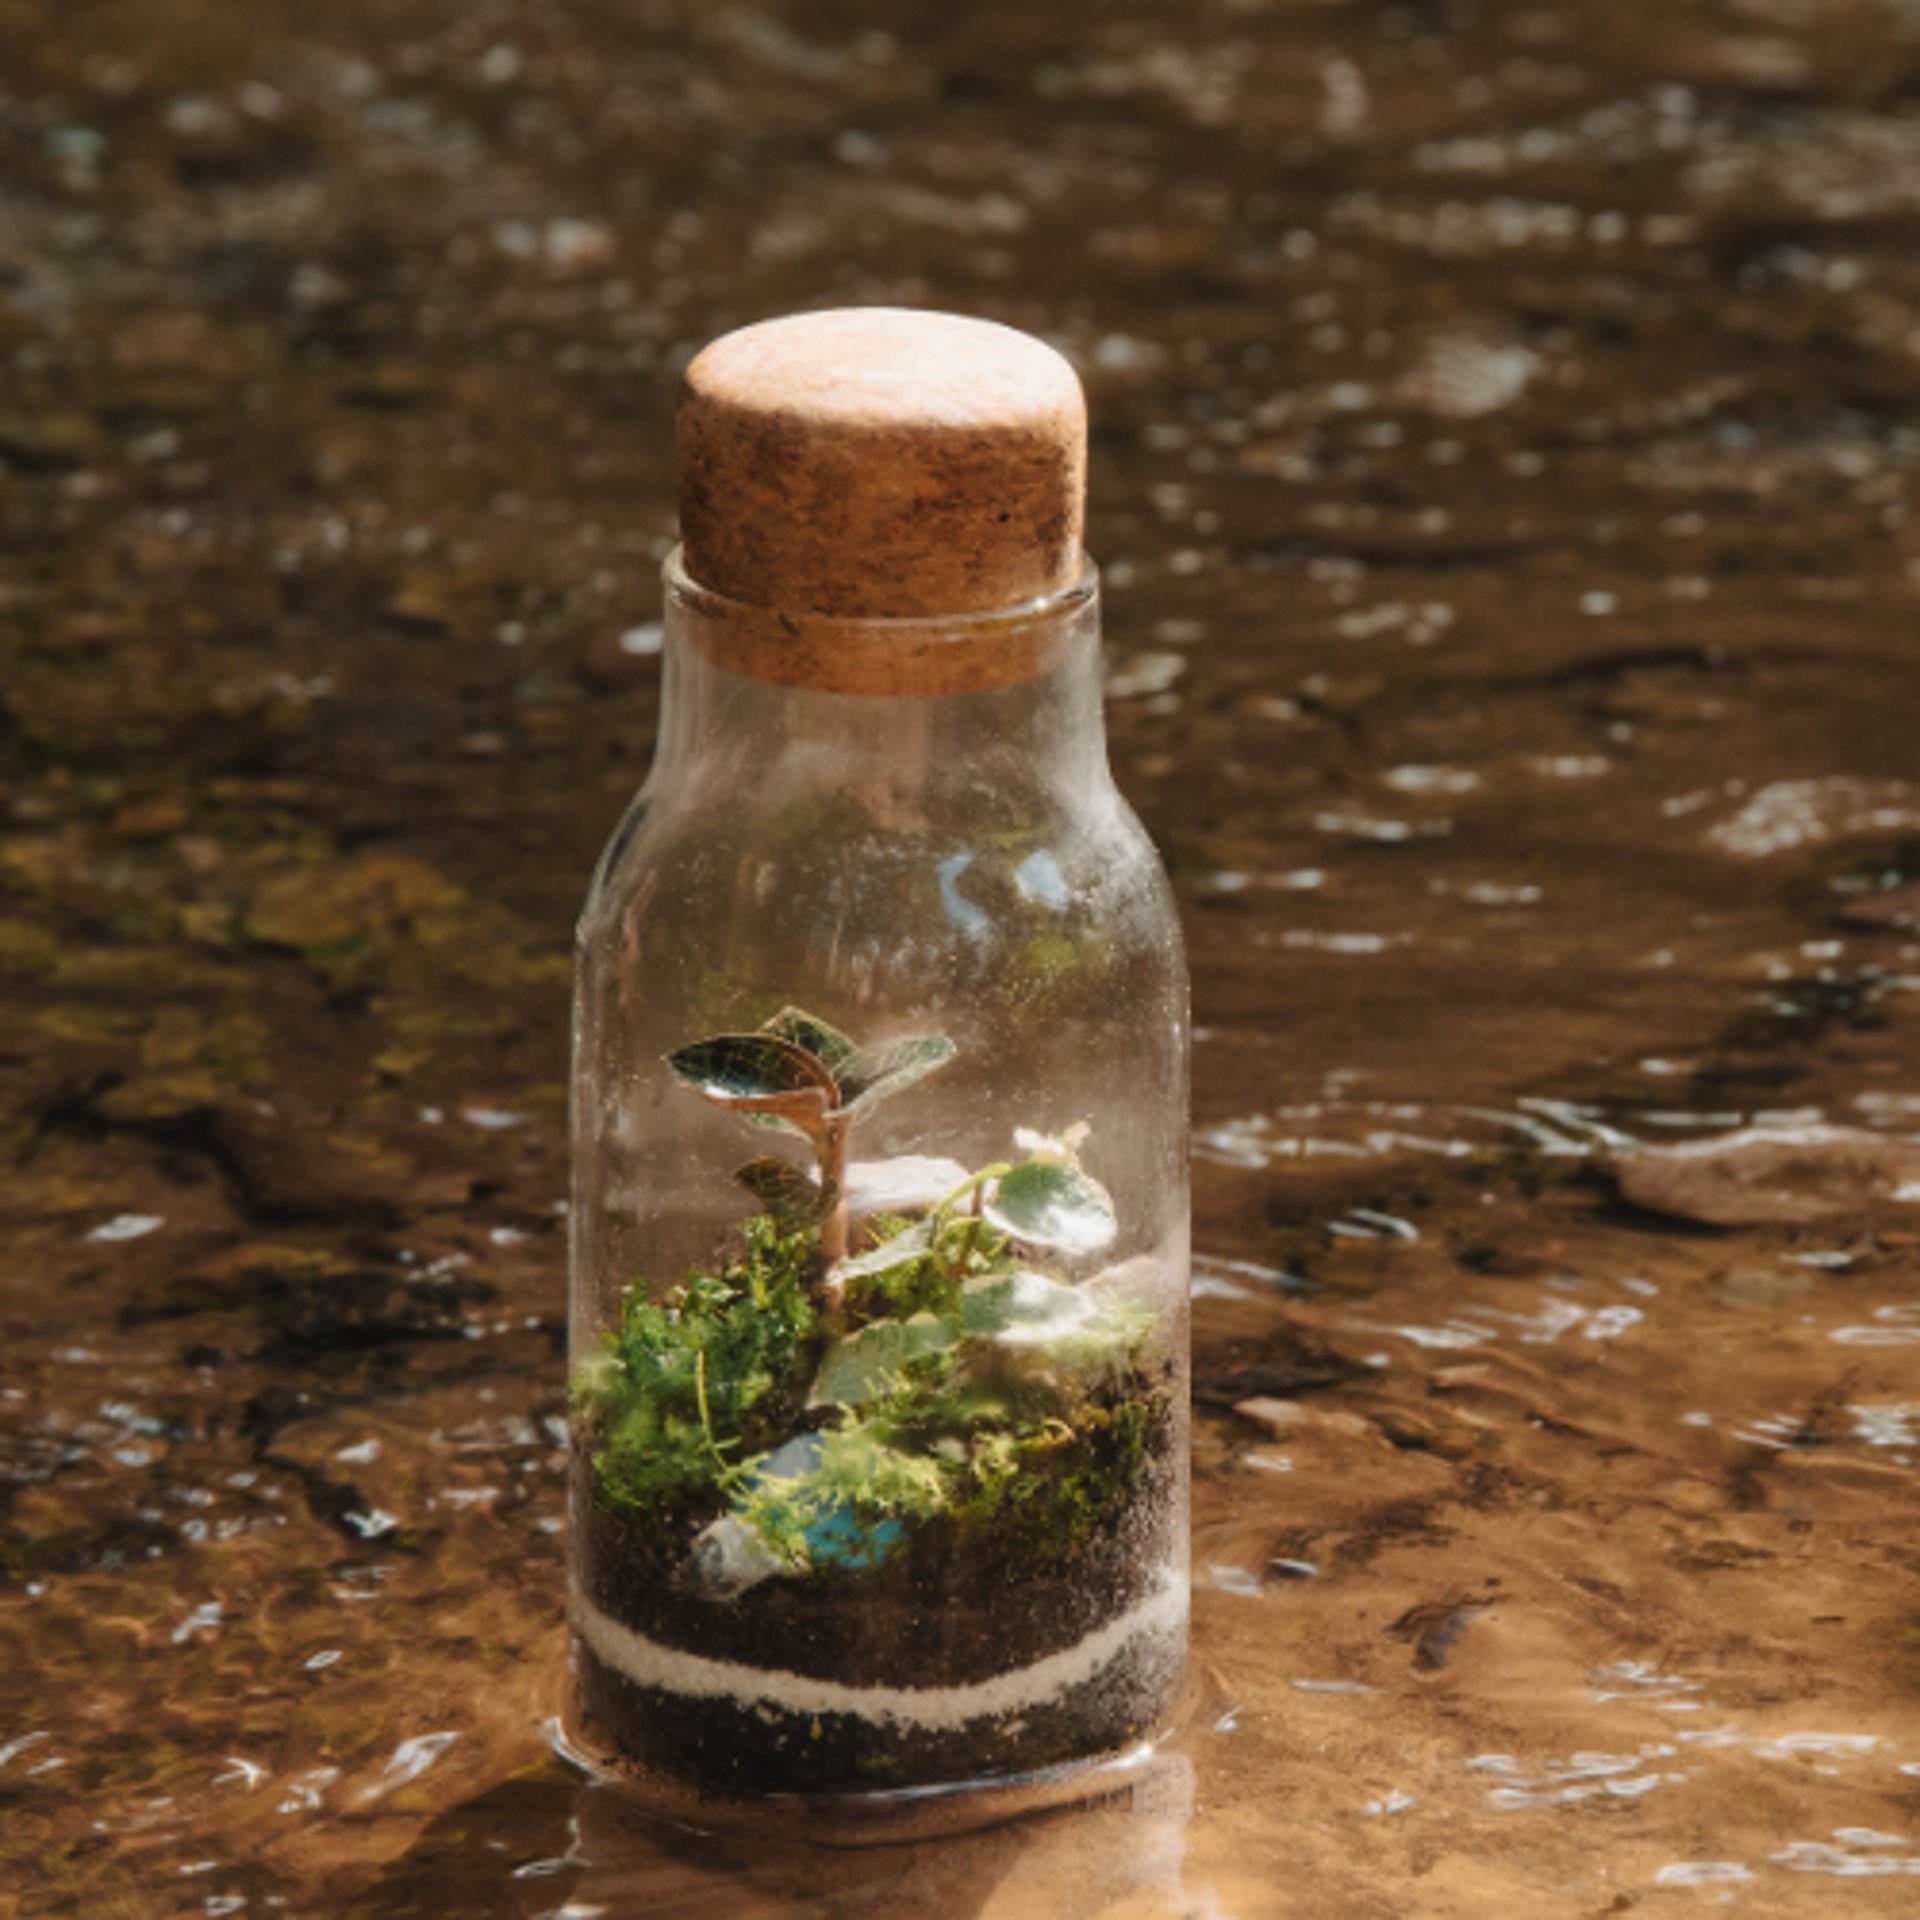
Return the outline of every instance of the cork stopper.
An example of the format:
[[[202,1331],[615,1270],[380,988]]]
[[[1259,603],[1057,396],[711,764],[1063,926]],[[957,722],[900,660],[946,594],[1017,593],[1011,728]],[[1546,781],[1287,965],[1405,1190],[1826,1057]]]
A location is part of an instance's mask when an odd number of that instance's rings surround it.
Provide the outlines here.
[[[1086,443],[1085,405],[1078,379],[1062,355],[1030,336],[992,322],[932,312],[875,307],[804,314],[748,326],[709,345],[687,369],[677,415],[677,455],[684,569],[694,582],[731,600],[786,615],[868,619],[933,619],[1013,608],[1070,588],[1081,576]]]

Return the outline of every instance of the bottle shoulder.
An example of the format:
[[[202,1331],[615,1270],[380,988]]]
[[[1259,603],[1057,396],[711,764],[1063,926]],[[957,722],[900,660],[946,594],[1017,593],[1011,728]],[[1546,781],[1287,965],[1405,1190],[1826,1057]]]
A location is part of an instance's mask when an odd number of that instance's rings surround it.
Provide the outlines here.
[[[897,965],[938,969],[942,955],[962,972],[994,948],[1097,936],[1115,949],[1155,948],[1174,965],[1184,966],[1178,918],[1164,864],[1143,823],[1110,782],[1103,782],[1065,804],[955,806],[898,817],[872,813],[843,795],[824,795],[808,807],[757,808],[745,794],[714,800],[641,790],[611,835],[593,878],[577,931],[581,950],[634,945],[638,927],[673,925],[675,946],[705,949],[786,938],[796,950],[890,951]]]

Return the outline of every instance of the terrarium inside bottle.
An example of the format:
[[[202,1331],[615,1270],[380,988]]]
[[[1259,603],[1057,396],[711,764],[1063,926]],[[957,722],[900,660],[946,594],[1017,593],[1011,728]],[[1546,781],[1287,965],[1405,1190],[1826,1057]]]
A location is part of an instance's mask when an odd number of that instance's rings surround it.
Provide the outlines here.
[[[684,547],[668,562],[662,724],[652,772],[602,860],[579,932],[571,1320],[573,1741],[636,1779],[710,1796],[924,1796],[928,1789],[1020,1786],[1139,1748],[1165,1716],[1181,1670],[1187,1613],[1187,992],[1176,919],[1158,857],[1111,781],[1103,744],[1097,582],[1079,547],[1084,425],[1078,381],[1053,351],[1006,328],[946,316],[861,309],[764,324],[718,342],[689,369],[679,428]]]

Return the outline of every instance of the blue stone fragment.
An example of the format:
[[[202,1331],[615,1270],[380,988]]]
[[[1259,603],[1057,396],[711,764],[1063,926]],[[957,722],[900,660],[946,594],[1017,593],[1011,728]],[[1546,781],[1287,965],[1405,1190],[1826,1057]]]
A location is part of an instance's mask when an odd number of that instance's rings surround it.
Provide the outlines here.
[[[825,1506],[803,1533],[810,1563],[815,1567],[860,1570],[881,1564],[903,1535],[900,1521],[864,1522],[850,1502],[836,1499]],[[753,1481],[801,1479],[817,1470],[824,1444],[824,1436],[810,1433],[789,1440],[769,1455],[753,1473]]]

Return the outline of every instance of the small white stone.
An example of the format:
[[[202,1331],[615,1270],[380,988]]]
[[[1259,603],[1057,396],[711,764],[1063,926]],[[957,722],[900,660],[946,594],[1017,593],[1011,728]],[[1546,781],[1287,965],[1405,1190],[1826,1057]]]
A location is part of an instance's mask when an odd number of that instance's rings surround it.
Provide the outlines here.
[[[164,1223],[160,1217],[131,1214],[121,1214],[90,1231],[85,1238],[97,1242],[116,1242],[139,1238],[159,1229]]]
[[[686,1571],[686,1585],[702,1598],[725,1601],[733,1599],[764,1580],[788,1571],[786,1564],[768,1548],[750,1525],[730,1515],[711,1523],[697,1538]]]

